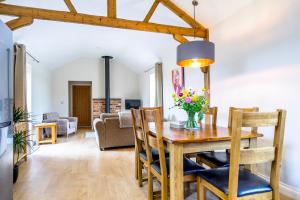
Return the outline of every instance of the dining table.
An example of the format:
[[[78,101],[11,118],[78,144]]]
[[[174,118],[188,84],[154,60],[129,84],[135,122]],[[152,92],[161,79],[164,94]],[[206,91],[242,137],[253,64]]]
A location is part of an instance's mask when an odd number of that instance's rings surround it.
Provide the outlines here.
[[[169,152],[170,166],[170,200],[184,200],[184,192],[183,157],[185,154],[189,154],[207,151],[211,151],[220,150],[230,149],[231,143],[231,129],[226,127],[218,126],[213,126],[209,124],[205,124],[196,129],[171,128],[169,122],[163,122],[162,134],[164,142],[166,143],[166,147]],[[245,130],[242,130],[241,135],[241,148],[255,148],[257,145],[257,139],[264,136],[262,134]],[[149,125],[150,134],[155,136],[156,130],[154,124]],[[253,172],[255,169],[255,165],[250,166],[245,166]]]

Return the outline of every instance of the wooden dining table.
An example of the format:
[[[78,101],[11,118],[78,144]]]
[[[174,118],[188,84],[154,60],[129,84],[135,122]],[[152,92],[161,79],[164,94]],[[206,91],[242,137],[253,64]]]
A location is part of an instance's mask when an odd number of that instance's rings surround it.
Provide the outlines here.
[[[166,142],[169,153],[170,159],[170,200],[183,200],[184,198],[183,168],[183,158],[184,154],[195,153],[199,152],[230,149],[231,143],[231,132],[229,128],[225,127],[218,126],[214,127],[210,125],[204,125],[200,128],[195,130],[191,130],[172,128],[170,127],[170,123],[164,121],[162,133],[164,142]],[[257,138],[262,137],[262,134],[256,133],[249,131],[242,131],[241,140],[241,148],[248,148],[246,147],[255,148],[257,145]],[[155,135],[156,131],[153,123],[152,125],[149,126],[151,134]],[[246,166],[252,171],[254,171],[255,166]]]

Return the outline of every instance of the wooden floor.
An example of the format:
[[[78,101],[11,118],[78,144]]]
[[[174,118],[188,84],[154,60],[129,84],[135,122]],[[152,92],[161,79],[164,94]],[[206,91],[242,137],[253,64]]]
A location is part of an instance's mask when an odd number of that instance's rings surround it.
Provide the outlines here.
[[[18,181],[14,186],[14,200],[147,200],[147,184],[142,188],[137,187],[134,177],[134,153],[133,148],[108,150],[103,152],[99,151],[94,138],[86,138],[85,133],[90,130],[81,130],[75,135],[71,135],[68,139],[64,138],[59,138],[57,144],[53,145],[42,145],[34,154],[29,157],[28,161],[21,166],[20,171],[20,175]],[[195,199],[195,193],[186,199]],[[283,200],[289,200],[286,198],[280,198]]]

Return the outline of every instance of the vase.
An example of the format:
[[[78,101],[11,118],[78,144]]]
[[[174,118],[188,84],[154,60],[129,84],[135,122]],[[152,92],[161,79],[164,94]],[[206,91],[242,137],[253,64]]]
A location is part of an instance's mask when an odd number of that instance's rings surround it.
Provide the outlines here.
[[[197,129],[199,128],[197,123],[195,119],[195,115],[196,113],[191,111],[187,111],[188,118],[186,122],[185,123],[184,128],[187,129]]]

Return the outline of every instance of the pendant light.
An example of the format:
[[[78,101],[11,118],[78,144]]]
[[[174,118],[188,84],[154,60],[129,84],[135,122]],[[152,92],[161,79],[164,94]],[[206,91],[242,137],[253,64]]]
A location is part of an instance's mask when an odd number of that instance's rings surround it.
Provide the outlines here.
[[[215,46],[214,43],[210,42],[206,40],[196,40],[180,44],[177,48],[177,65],[181,66],[182,67],[205,67],[209,65],[214,63]],[[195,9],[198,4],[197,0],[193,0],[192,3],[194,7],[194,21],[195,19]],[[194,39],[195,37],[195,30],[194,32]]]

